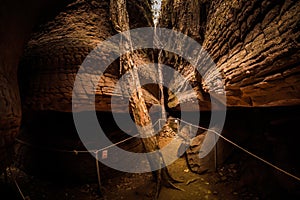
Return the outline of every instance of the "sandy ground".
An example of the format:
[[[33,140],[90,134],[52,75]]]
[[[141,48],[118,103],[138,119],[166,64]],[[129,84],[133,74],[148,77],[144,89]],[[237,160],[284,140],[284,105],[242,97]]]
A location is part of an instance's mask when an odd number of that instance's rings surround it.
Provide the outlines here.
[[[1,199],[13,200],[14,199],[22,199],[13,180],[14,177],[26,198],[33,200],[101,200],[105,199],[110,200],[128,199],[151,200],[155,190],[155,182],[153,181],[151,173],[137,174],[126,174],[123,176],[110,179],[103,185],[102,190],[104,197],[101,197],[97,183],[89,184],[62,183],[44,180],[28,175],[16,168],[11,168],[8,172],[8,179],[6,184],[4,175],[1,176],[0,185]],[[189,170],[187,166],[185,157],[183,156],[168,167],[170,174],[175,178],[184,181],[176,185],[185,191],[181,191],[163,187],[158,200],[185,200],[218,199],[227,200],[250,199],[260,199],[255,193],[246,188],[239,187],[239,174],[238,165],[233,163],[225,165],[216,172],[211,172],[200,175],[194,173]]]
[[[155,187],[155,183],[152,179],[151,173],[139,174],[127,174],[122,177],[111,179],[103,186],[103,193],[105,198],[100,197],[97,184],[83,184],[79,185],[70,183],[66,184],[55,183],[40,179],[30,176],[15,168],[12,168],[8,175],[8,183],[5,183],[4,176],[1,176],[1,193],[2,199],[22,199],[13,181],[12,174],[14,175],[17,182],[22,191],[27,198],[32,200],[47,199],[51,200],[62,199],[84,200],[121,199],[141,199],[150,200],[154,192]],[[234,180],[222,180],[222,177],[217,173],[209,173],[202,175],[198,175],[193,173],[188,169],[184,158],[181,158],[168,167],[172,176],[177,179],[183,180],[183,183],[179,183],[176,185],[185,191],[181,191],[163,187],[160,194],[159,199],[161,200],[208,199],[225,199],[232,200],[241,199]],[[246,199],[259,199],[248,193],[248,197],[254,197]]]

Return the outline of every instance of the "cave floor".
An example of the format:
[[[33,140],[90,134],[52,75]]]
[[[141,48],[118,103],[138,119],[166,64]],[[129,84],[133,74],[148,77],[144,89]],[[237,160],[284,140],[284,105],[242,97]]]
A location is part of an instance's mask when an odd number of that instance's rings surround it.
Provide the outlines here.
[[[116,177],[108,180],[103,186],[103,192],[106,198],[101,198],[98,192],[98,184],[80,184],[62,183],[43,180],[30,176],[16,168],[12,168],[11,170],[25,196],[32,200],[64,200],[101,200],[105,199],[110,200],[128,199],[151,200],[154,193],[155,185],[151,173],[137,174],[130,174],[128,173],[121,177]],[[237,164],[233,163],[224,165],[215,172],[209,172],[201,175],[191,172],[187,166],[185,157],[183,156],[168,167],[170,174],[177,179],[184,180],[176,185],[185,191],[181,191],[163,187],[158,200],[190,200],[213,199],[233,200],[242,199],[259,199],[255,193],[244,187],[239,186],[239,168]],[[5,184],[4,175],[1,176],[0,185],[0,195],[7,197],[2,199],[22,199],[18,193],[10,172],[8,174],[8,184]]]
[[[158,200],[179,200],[222,199],[226,200],[245,199],[261,199],[257,197],[246,188],[238,187],[238,170],[235,164],[229,164],[218,169],[218,172],[211,172],[201,175],[196,174],[188,170],[186,163],[184,156],[171,164],[168,168],[172,176],[185,182],[176,184],[176,185],[185,191],[181,191],[163,187]],[[65,184],[43,180],[30,176],[15,168],[11,168],[12,171],[19,185],[25,196],[32,200],[38,200],[42,199],[49,200],[62,199],[69,200],[102,200],[98,192],[98,185],[94,183],[92,184]],[[125,174],[125,176],[110,179],[103,187],[103,191],[107,200],[131,199],[150,200],[154,192],[155,185],[150,172],[143,174]],[[4,177],[2,174],[0,182],[0,192],[3,199],[22,199],[18,193],[12,178],[8,177],[8,184],[4,184]],[[12,174],[8,173],[9,176]]]
[[[194,173],[189,170],[186,164],[186,160],[183,156],[168,167],[170,173],[175,179],[184,181],[175,185],[184,190],[184,191],[163,187],[160,193],[159,200],[191,200],[210,199],[214,200],[221,199],[227,200],[250,199],[260,199],[246,188],[239,186],[237,165],[232,163],[218,169],[218,172],[211,172],[200,175]],[[117,186],[112,185],[106,189],[107,199],[133,199],[150,200],[155,188],[155,183],[152,181],[151,174],[137,175],[139,174],[133,174],[118,180]]]

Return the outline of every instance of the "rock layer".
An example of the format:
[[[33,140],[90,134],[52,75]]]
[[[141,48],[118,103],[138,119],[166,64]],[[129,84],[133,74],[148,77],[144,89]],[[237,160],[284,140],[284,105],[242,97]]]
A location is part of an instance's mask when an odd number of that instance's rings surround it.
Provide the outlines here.
[[[26,42],[34,25],[46,19],[51,14],[47,12],[43,12],[46,8],[54,12],[63,6],[67,1],[41,1],[32,0],[24,2],[5,1],[1,2],[0,35],[0,174],[8,166],[12,159],[11,153],[15,137],[18,133],[21,121],[21,104],[19,92],[19,87],[17,77],[18,65]]]
[[[227,0],[205,1],[183,1],[167,0],[164,4],[160,21],[160,26],[174,29],[182,32],[193,38],[203,46],[214,60],[219,71],[222,75],[227,97],[227,105],[232,106],[270,106],[289,105],[300,104],[299,88],[300,84],[299,73],[299,17],[300,3],[296,1],[272,1],[268,0],[260,1],[231,1]],[[218,88],[215,72],[207,70],[202,80],[201,84],[205,91],[217,92]]]
[[[102,41],[117,33],[113,27],[109,10],[110,6],[110,1],[101,1],[81,0],[70,4],[52,20],[41,26],[32,36],[26,48],[22,62],[20,67],[22,71],[21,75],[23,103],[25,109],[32,110],[51,110],[67,112],[71,112],[73,86],[77,72],[87,55]],[[119,66],[118,59],[110,65],[101,78],[95,92],[96,98],[96,110],[101,111],[110,111],[110,98],[115,88],[115,84],[120,77]],[[151,25],[151,13],[149,5],[143,1],[128,1],[128,9],[136,11],[130,12],[131,28]],[[79,104],[83,105],[89,95],[94,95],[87,92],[86,84],[83,83],[82,89],[76,96],[79,100]],[[121,99],[116,104],[118,111],[123,111],[128,108],[128,104],[123,106]],[[96,72],[88,72],[86,75],[88,82],[92,78],[98,78],[92,74]],[[151,94],[145,91],[146,95],[150,102],[154,103],[155,99]],[[142,55],[140,59],[149,59],[146,55]],[[122,95],[119,90],[116,95],[121,97]],[[85,111],[85,108],[80,109]]]

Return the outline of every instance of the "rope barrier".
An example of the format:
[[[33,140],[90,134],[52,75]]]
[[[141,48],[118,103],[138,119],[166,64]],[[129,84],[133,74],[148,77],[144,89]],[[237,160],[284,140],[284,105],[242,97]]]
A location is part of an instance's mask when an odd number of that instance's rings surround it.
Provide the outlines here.
[[[70,150],[58,149],[48,148],[37,146],[22,140],[17,138],[15,140],[19,143],[29,146],[30,146],[41,149],[51,151],[67,153],[75,153],[77,155],[79,153],[94,153],[108,149],[130,140],[138,136],[140,134],[136,134],[131,137],[125,139],[116,143],[114,143],[110,145],[100,149],[88,150]]]
[[[275,165],[264,159],[242,147],[225,137],[216,131],[211,129],[192,124],[188,122],[178,118],[174,118],[177,120],[193,127],[207,131],[210,131],[229,143],[248,154],[257,159],[277,170],[299,181],[300,181],[300,178]],[[115,143],[103,148],[94,150],[88,150],[84,151],[80,150],[71,150],[73,151],[58,149],[48,149],[48,150],[61,152],[74,153],[77,155],[79,153],[96,153],[97,157],[99,151],[102,151],[118,145],[119,144],[123,143],[132,139],[139,135],[140,134],[137,134],[125,139],[116,143]],[[20,140],[21,139],[16,139],[17,142],[30,146],[35,146],[27,142]],[[161,121],[161,120],[165,121],[163,119],[159,119],[153,124],[155,125]],[[40,148],[43,149],[47,150],[47,148]]]
[[[139,135],[140,134],[136,134],[132,136],[134,137],[130,137],[108,146],[100,149],[94,150],[88,150],[84,151],[80,150],[72,150],[54,149],[46,148],[42,147],[38,147],[38,148],[42,149],[47,150],[58,152],[69,153],[75,153],[76,155],[79,153],[94,153],[96,157],[95,162],[96,160],[96,167],[97,177],[99,189],[100,195],[103,196],[101,188],[101,183],[100,170],[98,158],[98,154],[99,152],[110,148],[118,145],[119,144],[123,143],[132,139]],[[37,147],[25,141],[18,139],[16,139],[16,141],[22,144],[29,146]],[[15,184],[17,187],[21,196],[22,196],[23,200],[26,200],[22,192],[15,179],[14,180]]]
[[[210,131],[212,132],[224,140],[236,147],[248,154],[257,159],[272,167],[277,170],[299,181],[300,181],[300,178],[292,174],[277,166],[262,158],[242,147],[228,139],[216,131],[214,130],[199,126],[195,125],[192,124],[181,119],[176,118],[176,119],[189,125],[206,131]]]

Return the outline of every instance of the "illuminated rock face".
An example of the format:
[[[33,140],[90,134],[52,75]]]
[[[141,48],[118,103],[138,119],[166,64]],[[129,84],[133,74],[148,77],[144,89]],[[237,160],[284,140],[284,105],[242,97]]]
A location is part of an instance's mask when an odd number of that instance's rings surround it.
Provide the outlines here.
[[[20,67],[24,72],[24,77],[21,73],[21,80],[24,85],[22,90],[24,98],[23,104],[26,109],[31,110],[50,110],[68,112],[72,112],[72,92],[76,74],[87,55],[102,41],[116,34],[110,18],[110,14],[109,9],[110,5],[109,1],[79,1],[69,5],[52,20],[40,26],[38,31],[33,34],[25,50],[23,60]],[[116,82],[120,78],[119,67],[119,60],[116,60],[104,73],[99,82],[99,86],[96,90],[96,110],[101,111],[110,111],[110,97],[114,91]],[[147,3],[129,1],[128,9],[136,11],[131,15],[138,15],[138,19],[134,16],[129,16],[133,19],[131,28],[134,28],[151,25],[151,13]],[[82,90],[84,94],[78,94],[76,97],[84,102],[88,95],[93,95],[86,92],[85,84],[83,84]],[[156,103],[155,98],[149,93],[145,91],[145,95],[148,97],[149,103]],[[128,105],[118,105],[118,112],[123,112],[128,109]],[[141,60],[145,60],[150,59],[145,55],[141,55]],[[122,95],[120,91],[115,93],[118,97]],[[143,6],[139,10],[137,6]]]
[[[168,0],[163,3],[159,26],[177,30],[193,38],[205,48],[213,59],[224,80],[215,80],[216,76],[214,72],[207,70],[204,76],[197,79],[191,78],[192,83],[198,82],[192,85],[200,91],[200,103],[205,111],[210,109],[207,91],[217,92],[220,88],[218,82],[223,81],[227,97],[227,106],[267,106],[294,105],[300,103],[299,47],[297,43],[300,34],[297,28],[297,20],[299,16],[299,2],[293,1],[284,1],[279,4],[272,1],[233,1],[219,0],[212,3],[204,1],[180,1]],[[29,109],[42,110],[71,111],[71,94],[76,73],[87,54],[100,42],[117,33],[111,23],[108,10],[110,1],[98,2],[91,2],[79,1],[68,6],[52,20],[42,26],[33,35],[27,46],[21,67],[28,75],[24,76],[25,91],[24,106]],[[97,110],[104,111],[110,111],[110,98],[119,75],[118,61],[116,61],[101,79],[96,101]],[[132,28],[147,26],[152,26],[150,7],[140,1],[134,3],[129,0],[129,11]],[[161,61],[179,70],[184,74],[189,73],[190,65],[176,56],[166,53],[167,57]],[[141,54],[137,59],[143,62],[151,61],[151,55]],[[179,104],[171,94],[167,104],[174,108]],[[156,102],[155,97],[145,91],[149,104]],[[206,84],[203,79],[212,80],[211,84]],[[119,111],[127,109],[125,104]],[[141,4],[144,8],[137,9]]]
[[[267,106],[300,105],[299,29],[300,2],[287,0],[278,2],[269,0],[238,1],[224,0],[209,1],[203,0],[199,1],[195,0],[187,1],[167,0],[163,2],[161,16],[158,26],[175,29],[193,38],[205,48],[213,59],[224,80],[214,80],[215,76],[214,72],[209,71],[202,77],[191,80],[199,92],[200,103],[206,110],[210,110],[207,90],[218,91],[218,84],[206,85],[202,78],[211,80],[215,83],[223,81],[226,92],[228,106],[243,106],[248,107]],[[20,78],[18,86],[17,79],[17,67],[25,39],[34,23],[30,21],[25,23],[18,19],[15,27],[11,25],[1,37],[1,56],[0,81],[1,85],[0,98],[0,125],[1,135],[0,150],[1,160],[8,157],[6,147],[12,145],[15,136],[18,132],[21,119],[21,104],[17,87],[21,87],[23,108],[25,112],[49,110],[64,112],[71,112],[71,97],[75,74],[87,54],[95,47],[97,43],[117,33],[112,26],[109,14],[109,1],[88,1],[80,0],[67,5],[59,5],[62,11],[58,12],[53,19],[49,19],[35,30],[26,46],[20,66]],[[119,76],[117,60],[101,80],[96,100],[98,111],[110,111],[110,97],[113,87]],[[131,28],[147,26],[152,26],[151,9],[147,2],[142,0],[134,1],[129,0],[128,5],[129,15]],[[186,62],[166,52],[167,59],[161,61],[183,72],[188,72],[190,68]],[[158,102],[155,94],[145,91],[146,100],[149,105]],[[151,61],[152,57],[144,52],[140,52],[138,58],[139,62]],[[177,105],[176,98],[170,96],[168,104],[174,109]],[[14,53],[7,53],[6,48],[15,48]],[[127,105],[121,105],[118,112],[123,112]],[[7,165],[0,164],[0,171]],[[31,19],[37,18],[38,15],[32,14]],[[3,74],[11,74],[11,76],[3,76]],[[8,19],[2,18],[1,22]]]
[[[230,106],[267,106],[290,105],[299,104],[300,97],[299,52],[299,17],[300,3],[295,1],[282,1],[278,2],[266,0],[260,1],[256,0],[252,1],[232,1],[228,0],[206,1],[184,1],[166,0],[162,9],[162,13],[159,25],[163,27],[172,28],[188,35],[200,43],[208,52],[215,62],[217,67],[222,74],[227,96],[227,104]],[[208,70],[204,78],[213,79],[215,74]],[[217,90],[218,88],[215,86],[207,89]],[[201,83],[204,89],[208,86],[205,83]]]
[[[17,8],[14,2],[10,3],[6,1],[1,10],[5,11],[1,17],[0,22],[1,30],[0,71],[0,171],[1,173],[9,163],[15,137],[19,131],[21,120],[21,104],[19,92],[19,86],[21,90],[23,114],[25,116],[33,110],[39,111],[50,110],[66,112],[71,112],[71,93],[76,72],[86,56],[95,46],[99,42],[116,33],[113,29],[109,14],[110,1],[97,1],[83,0],[75,1],[71,0],[65,1],[44,1],[42,2],[33,0],[29,2],[17,3]],[[127,5],[129,10],[135,10],[130,14],[131,28],[145,26],[149,26],[153,23],[150,8],[147,1],[128,1]],[[97,110],[107,110],[110,108],[109,95],[113,91],[111,87],[117,79],[116,78],[119,74],[118,69],[114,69],[105,74],[105,78],[101,79],[100,84],[97,101]],[[149,97],[149,105],[157,102],[152,95],[146,92],[145,95]],[[128,105],[120,105],[120,110],[128,107]],[[19,67],[19,77],[17,77],[18,65]],[[30,39],[27,45],[24,44]],[[34,25],[34,31],[31,30]],[[20,58],[23,52],[23,56],[20,60]]]
[[[68,5],[54,18],[41,26],[33,33],[26,47],[20,66],[20,81],[22,85],[21,91],[25,122],[21,123],[23,128],[19,138],[36,146],[47,146],[52,149],[58,146],[63,149],[67,148],[74,149],[85,149],[77,134],[72,117],[72,92],[76,74],[87,55],[102,41],[117,33],[111,19],[110,6],[110,1],[96,1],[82,0]],[[89,154],[84,154],[80,158],[71,153],[63,155],[59,153],[43,149],[36,153],[31,147],[18,142],[16,146],[16,160],[18,167],[31,174],[42,176],[48,176],[41,170],[51,171],[51,176],[61,179],[73,177],[78,180],[95,180],[95,159]],[[84,107],[86,99],[91,95],[95,95],[95,108],[98,114],[103,116],[99,118],[100,123],[105,121],[104,126],[113,128],[107,131],[108,136],[113,138],[114,143],[126,138],[126,134],[119,130],[115,130],[118,126],[113,123],[113,118],[103,111],[111,111],[111,98],[117,81],[120,77],[119,60],[115,60],[108,68],[100,79],[99,84],[94,94],[88,92],[84,80],[79,94],[75,93],[80,105],[80,111],[87,112],[91,109]],[[128,1],[127,7],[129,11],[130,25],[132,29],[145,26],[152,26],[152,17],[149,4],[143,1]],[[126,105],[121,101],[122,92],[118,91],[116,95],[120,100],[114,101],[115,111],[122,114],[128,110],[128,101]],[[133,151],[141,151],[142,145],[139,138],[123,144],[125,150]],[[143,90],[143,94],[148,106],[158,103],[157,98],[150,92]],[[138,59],[134,61],[138,64],[152,59],[144,51],[138,51]],[[65,172],[66,166],[78,164],[78,157],[80,161],[87,164],[80,169],[72,170],[69,174]],[[41,120],[50,125],[47,132],[42,130],[48,126],[39,126]],[[62,163],[55,170],[51,167],[52,163]],[[85,81],[90,81],[90,75],[98,73],[92,71],[85,75],[89,78]],[[110,176],[112,170],[104,171],[105,176]],[[62,142],[55,135],[65,138]],[[47,153],[46,157],[39,152]],[[43,131],[43,137],[38,136]],[[93,173],[84,173],[89,170]],[[62,124],[67,129],[61,128]]]
[[[56,8],[61,8],[69,1],[39,1],[33,0],[24,2],[6,1],[1,3],[1,8],[0,27],[1,31],[0,36],[0,109],[0,173],[3,172],[7,165],[11,162],[12,158],[11,154],[13,147],[15,136],[18,134],[21,121],[21,104],[19,92],[18,77],[17,79],[18,64],[23,51],[24,45],[29,37],[32,28],[38,21],[40,22],[45,20],[51,14],[48,12],[43,12],[50,9],[52,14],[56,12]]]

